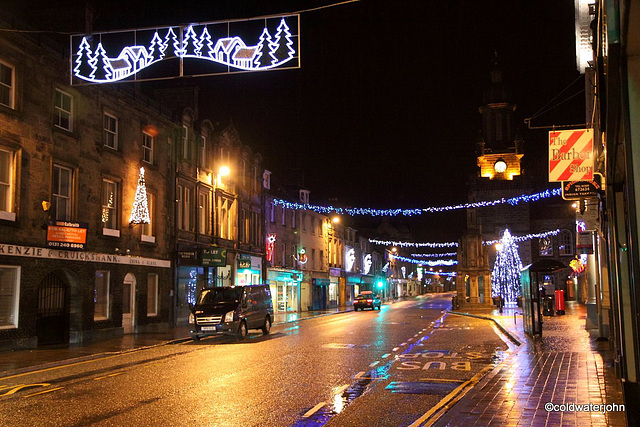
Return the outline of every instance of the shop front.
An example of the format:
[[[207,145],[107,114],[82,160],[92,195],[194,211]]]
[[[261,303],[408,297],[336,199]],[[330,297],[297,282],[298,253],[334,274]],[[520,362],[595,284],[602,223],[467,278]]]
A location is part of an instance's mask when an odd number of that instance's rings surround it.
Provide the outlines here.
[[[236,279],[233,285],[238,286],[256,285],[262,283],[262,257],[255,256],[248,254],[238,254]]]
[[[288,312],[297,312],[301,311],[301,284],[302,272],[297,270],[270,268],[267,271],[267,281],[270,286],[275,313]]]

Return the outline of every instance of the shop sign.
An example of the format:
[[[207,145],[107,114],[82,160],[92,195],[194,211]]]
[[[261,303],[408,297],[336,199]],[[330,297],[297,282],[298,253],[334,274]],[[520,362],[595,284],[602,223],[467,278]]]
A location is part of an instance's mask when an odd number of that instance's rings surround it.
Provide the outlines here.
[[[238,269],[251,269],[251,257],[252,256],[248,255],[241,254],[239,259],[238,260]]]
[[[188,266],[198,265],[197,259],[197,255],[196,251],[178,251],[177,254],[177,260],[179,265],[183,265]]]
[[[341,276],[341,270],[337,268],[330,268],[329,271],[330,276],[334,276],[337,277]]]
[[[593,129],[580,129],[582,130],[560,131],[553,131],[549,132],[549,182],[578,181],[586,181],[593,180],[594,167],[593,144]]]
[[[593,239],[594,241],[593,231],[582,232],[578,233],[578,237],[577,248],[579,253],[584,254],[593,254],[594,249],[593,246]]]
[[[86,246],[86,240],[88,225],[87,223],[83,223],[62,221],[50,221],[47,227],[47,237],[46,248],[73,250],[85,250]]]
[[[226,265],[227,250],[220,248],[210,248],[208,249],[203,249],[202,254],[202,266],[206,266],[221,267]]]
[[[594,174],[594,179],[590,181],[571,181],[563,182],[562,189],[562,197],[566,200],[578,200],[591,197],[597,197],[602,192],[601,181],[601,174]]]

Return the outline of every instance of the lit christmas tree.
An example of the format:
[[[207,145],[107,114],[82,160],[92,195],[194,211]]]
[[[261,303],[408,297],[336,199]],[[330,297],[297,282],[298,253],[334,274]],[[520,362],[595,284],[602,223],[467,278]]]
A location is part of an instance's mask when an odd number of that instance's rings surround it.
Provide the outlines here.
[[[497,254],[491,279],[492,296],[503,296],[505,303],[514,303],[520,295],[521,287],[520,279],[521,271],[521,261],[518,252],[518,247],[515,242],[508,229],[506,229],[501,240],[502,248],[497,250]]]
[[[134,200],[132,212],[130,218],[130,224],[149,224],[150,220],[146,188],[144,176],[144,168],[140,167],[140,173]]]

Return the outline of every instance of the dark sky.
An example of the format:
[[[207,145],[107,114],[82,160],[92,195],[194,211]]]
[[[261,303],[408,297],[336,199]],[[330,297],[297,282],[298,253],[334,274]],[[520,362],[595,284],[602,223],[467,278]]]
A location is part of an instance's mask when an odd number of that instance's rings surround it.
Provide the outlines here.
[[[541,188],[552,187],[543,181],[546,170],[546,130],[527,130],[524,122],[579,77],[575,67],[573,0],[475,0],[365,0],[301,13],[301,69],[195,78],[192,82],[201,86],[201,117],[224,123],[232,120],[244,143],[263,155],[265,167],[273,172],[273,177],[285,176],[290,169],[303,170],[312,203],[335,197],[341,205],[383,208],[414,208],[454,204],[466,202],[466,182],[470,174],[476,174],[475,145],[481,125],[480,107],[484,89],[488,86],[492,59],[496,51],[517,107],[517,121],[525,140],[525,172],[539,175]],[[198,1],[182,0],[170,5],[164,0],[161,7],[149,2],[112,2],[98,8],[94,30],[101,31],[156,25],[172,25],[293,12],[333,3],[329,1]],[[532,122],[535,126],[584,123],[584,94],[579,95]],[[443,230],[441,224],[447,221],[432,215],[422,220],[437,225],[433,235],[418,236],[418,240],[458,239],[460,228]],[[553,104],[585,88],[582,79]],[[73,27],[73,18],[64,24]]]

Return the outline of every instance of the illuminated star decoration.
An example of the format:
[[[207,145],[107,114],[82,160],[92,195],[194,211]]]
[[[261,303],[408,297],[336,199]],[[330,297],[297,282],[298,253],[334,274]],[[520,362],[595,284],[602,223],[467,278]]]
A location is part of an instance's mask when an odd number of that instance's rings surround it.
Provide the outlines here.
[[[100,40],[92,52],[91,37],[82,37],[73,56],[75,64],[72,72],[75,77],[93,83],[102,83],[113,82],[129,78],[146,68],[165,59],[176,58],[189,58],[222,64],[226,66],[246,71],[257,71],[270,69],[281,66],[295,57],[297,53],[294,47],[293,36],[286,21],[286,17],[282,17],[278,26],[274,41],[265,26],[256,45],[247,45],[240,36],[212,39],[207,26],[215,23],[192,25],[185,27],[172,27],[156,30],[147,45],[139,45],[123,46],[117,56],[109,56]],[[108,35],[94,35],[94,38],[99,40]]]
[[[266,250],[267,260],[268,262],[272,262],[275,248],[276,237],[276,233],[272,233],[268,235],[267,240]]]
[[[141,166],[133,205],[133,207],[130,218],[130,224],[149,224],[151,221],[149,213],[148,202],[146,187],[144,176],[144,168]]]
[[[280,205],[287,209],[296,210],[309,210],[324,214],[334,213],[339,215],[362,216],[409,216],[420,215],[424,213],[429,213],[446,212],[454,210],[465,209],[488,207],[507,203],[513,206],[517,205],[522,202],[527,203],[542,200],[547,198],[561,196],[563,190],[559,189],[547,190],[537,193],[509,198],[503,198],[490,201],[484,201],[439,207],[432,207],[409,209],[385,209],[363,208],[359,207],[355,208],[347,208],[306,204],[294,202],[289,202],[282,199],[274,199],[274,206]]]

